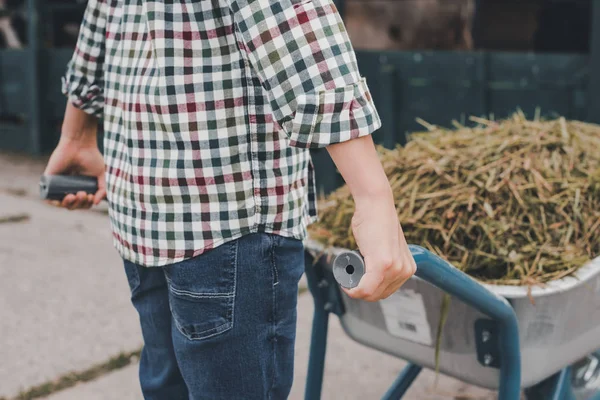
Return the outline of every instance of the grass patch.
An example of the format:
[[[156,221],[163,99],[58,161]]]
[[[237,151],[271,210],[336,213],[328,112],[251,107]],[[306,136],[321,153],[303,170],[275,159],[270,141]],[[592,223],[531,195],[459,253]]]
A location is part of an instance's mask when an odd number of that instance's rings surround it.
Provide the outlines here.
[[[25,189],[19,188],[7,188],[3,190],[6,194],[17,197],[24,197],[27,195],[27,191]]]
[[[298,290],[298,295],[301,295],[309,290],[308,289],[306,286],[300,286]]]
[[[19,213],[21,214],[17,214],[0,216],[0,224],[17,223],[25,222],[29,220],[30,219],[30,215],[26,213]]]
[[[62,376],[55,380],[38,385],[31,388],[10,399],[6,398],[0,398],[0,400],[29,400],[41,398],[57,392],[74,386],[80,383],[91,381],[108,373],[126,367],[139,359],[141,353],[141,349],[130,352],[122,353],[112,358],[107,361],[93,366],[81,372],[72,372]]]

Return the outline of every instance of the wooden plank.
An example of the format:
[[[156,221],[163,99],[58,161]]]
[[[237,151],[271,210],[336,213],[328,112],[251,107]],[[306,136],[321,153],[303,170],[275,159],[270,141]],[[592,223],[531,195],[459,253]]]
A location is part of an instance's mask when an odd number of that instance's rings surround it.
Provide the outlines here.
[[[368,51],[357,51],[356,53],[360,74],[366,79],[368,87],[382,121],[383,127],[377,131],[373,133],[373,139],[377,144],[382,144],[384,140],[385,131],[394,115],[389,114],[385,106],[385,93],[383,93],[385,80],[381,75],[381,65],[380,58],[383,53]]]
[[[398,102],[398,79],[395,63],[388,58],[394,52],[385,52],[357,51],[357,58],[361,75],[366,78],[368,86],[380,117],[382,121],[382,128],[373,133],[373,140],[378,144],[391,148],[395,146],[399,139],[397,126],[398,116],[396,112],[396,105]]]
[[[397,67],[400,84],[397,90],[399,96],[395,106],[395,112],[399,117],[397,128],[401,133],[423,130],[423,126],[416,122],[416,118],[420,118],[430,123],[448,127],[454,119],[465,122],[468,116],[473,114],[480,115],[485,112],[484,90],[485,82],[484,69],[480,66],[484,61],[481,53],[465,52],[411,52],[394,54]]]
[[[73,49],[47,49],[43,52],[44,58],[48,61],[47,66],[41,72],[41,78],[44,83],[45,90],[44,92],[43,107],[47,113],[47,117],[51,119],[58,119],[63,117],[66,102],[66,98],[61,91],[61,79],[65,72],[68,61],[72,58]]]
[[[377,52],[361,51],[357,53],[361,74],[367,77],[374,100],[383,122],[383,128],[374,134],[375,141],[389,147],[394,147],[396,143],[405,144],[406,132],[424,129],[416,121],[417,116],[432,123],[448,126],[453,119],[460,119],[472,114],[479,115],[485,113],[485,78],[484,57],[481,53],[445,52]]]
[[[42,55],[43,59],[47,60],[46,67],[40,71],[43,87],[41,103],[45,118],[45,123],[41,135],[41,140],[42,152],[49,152],[53,150],[60,136],[60,130],[67,100],[61,91],[61,78],[65,72],[67,64],[73,53],[73,49],[66,48],[62,49],[51,48],[42,50]]]
[[[2,122],[0,125],[0,149],[5,150],[23,153],[30,153],[30,142],[28,134],[28,128],[26,124],[17,124]]]
[[[41,94],[39,71],[41,67],[40,62],[40,44],[39,21],[39,7],[38,0],[28,0],[28,45],[27,52],[28,56],[27,61],[29,67],[27,77],[27,92],[29,103],[29,108],[28,123],[30,143],[30,152],[34,154],[38,154],[42,152],[41,140],[42,110],[40,106]]]
[[[588,99],[587,120],[591,122],[600,123],[600,2],[597,1],[593,1],[592,8],[592,23],[590,47],[590,71],[593,71],[590,76],[589,82]]]
[[[406,139],[398,128],[399,118],[398,106],[399,108],[400,85],[397,67],[394,63],[390,61],[387,55],[383,54],[379,57],[379,100],[378,107],[383,123],[380,136],[377,141],[390,150],[395,147],[397,143],[406,144]]]
[[[490,77],[491,81],[510,82],[519,86],[533,88],[540,87],[569,88],[585,83],[589,73],[588,59],[585,55],[575,54],[551,54],[490,52]]]
[[[27,62],[27,51],[10,49],[2,49],[0,52],[0,115],[11,115],[11,116],[27,114],[29,104],[27,100],[26,89],[26,75],[28,67]]]
[[[589,66],[587,57],[575,54],[490,53],[488,67],[489,75],[488,88],[489,92],[490,110],[496,118],[502,118],[508,116],[518,108],[524,111],[527,116],[533,117],[538,107],[543,115],[551,117],[561,115],[570,118],[581,118],[585,110],[585,101],[582,96],[588,83],[589,73]]]
[[[374,134],[374,140],[389,147],[404,142],[403,133],[424,129],[414,120],[418,117],[436,125],[449,126],[453,118],[464,123],[470,115],[492,115],[505,118],[519,107],[532,117],[537,106],[547,115],[561,114],[571,118],[585,119],[586,109],[586,90],[590,69],[587,56],[575,54],[557,54],[449,52],[380,52],[358,51],[357,55],[362,75],[368,76],[369,86],[383,122],[383,128]]]

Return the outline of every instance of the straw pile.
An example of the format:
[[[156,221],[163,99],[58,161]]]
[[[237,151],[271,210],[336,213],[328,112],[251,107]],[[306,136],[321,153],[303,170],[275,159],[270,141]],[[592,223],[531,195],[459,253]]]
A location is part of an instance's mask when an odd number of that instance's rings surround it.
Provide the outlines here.
[[[422,245],[446,259],[454,265],[477,279],[490,283],[514,285],[533,285],[564,277],[574,272],[587,261],[600,254],[600,126],[574,121],[568,122],[563,118],[547,121],[527,120],[520,112],[502,122],[471,118],[479,125],[473,128],[457,125],[454,131],[425,124],[430,132],[413,134],[408,145],[391,150],[381,150],[381,159],[393,190],[399,219],[403,226],[408,242]],[[311,237],[327,245],[353,249],[357,247],[349,227],[355,204],[345,186],[321,201],[320,220],[310,228]]]

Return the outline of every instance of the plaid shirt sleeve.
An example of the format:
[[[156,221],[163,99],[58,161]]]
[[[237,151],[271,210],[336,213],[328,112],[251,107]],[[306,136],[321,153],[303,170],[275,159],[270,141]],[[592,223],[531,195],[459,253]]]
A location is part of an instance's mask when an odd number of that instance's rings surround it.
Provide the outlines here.
[[[257,74],[270,100],[274,117],[289,137],[291,146],[310,148],[322,147],[369,134],[381,126],[381,122],[364,79],[359,74],[354,52],[340,16],[331,0],[230,0],[240,46]]]
[[[105,51],[106,12],[107,8],[106,0],[89,0],[84,15],[80,29],[77,44],[72,58],[68,64],[66,73],[62,80],[62,92],[67,96],[73,105],[87,113],[101,117],[104,104],[104,72],[103,68]]]

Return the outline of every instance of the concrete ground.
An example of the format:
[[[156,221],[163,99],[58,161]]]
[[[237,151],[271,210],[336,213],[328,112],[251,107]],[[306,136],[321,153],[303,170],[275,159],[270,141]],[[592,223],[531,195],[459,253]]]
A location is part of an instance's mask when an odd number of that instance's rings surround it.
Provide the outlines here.
[[[112,246],[107,217],[102,208],[83,212],[71,212],[48,206],[37,199],[37,183],[46,160],[0,154],[0,360],[0,398],[11,400],[37,386],[87,370],[118,355],[139,349],[142,343],[136,314],[129,302],[129,292],[120,260]],[[323,399],[375,399],[380,397],[402,369],[404,362],[353,342],[342,330],[336,318],[331,319]],[[104,372],[91,381],[38,397],[53,400],[142,399],[137,378],[136,362],[125,367]],[[434,373],[425,370],[404,398],[413,399],[494,398],[493,393],[441,376],[437,388],[433,389]],[[310,294],[305,292],[300,296],[295,381],[290,399],[303,399],[313,307]]]

